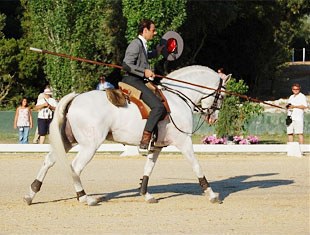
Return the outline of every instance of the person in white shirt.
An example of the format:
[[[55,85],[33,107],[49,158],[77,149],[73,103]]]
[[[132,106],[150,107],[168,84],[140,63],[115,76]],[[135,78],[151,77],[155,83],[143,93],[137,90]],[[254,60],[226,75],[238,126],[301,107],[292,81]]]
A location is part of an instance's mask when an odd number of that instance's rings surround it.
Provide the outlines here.
[[[106,81],[104,76],[101,76],[99,80],[99,83],[97,85],[96,90],[102,90],[109,89],[113,89],[114,87],[112,84]]]
[[[298,135],[298,139],[300,144],[304,143],[303,129],[304,125],[304,110],[308,107],[307,102],[306,96],[300,92],[301,88],[302,87],[298,84],[296,83],[292,85],[292,90],[293,94],[289,97],[287,107],[287,115],[291,117],[292,122],[287,126],[288,141],[293,143],[294,138],[294,134]]]
[[[56,108],[57,104],[57,102],[54,98],[50,97],[52,96],[52,92],[50,88],[46,88],[43,93],[45,95],[42,98],[37,100],[37,103],[35,107],[36,110],[39,110],[38,115],[38,125],[39,143],[43,144],[45,140],[45,136],[50,133],[49,132],[49,127],[53,117],[53,112]]]

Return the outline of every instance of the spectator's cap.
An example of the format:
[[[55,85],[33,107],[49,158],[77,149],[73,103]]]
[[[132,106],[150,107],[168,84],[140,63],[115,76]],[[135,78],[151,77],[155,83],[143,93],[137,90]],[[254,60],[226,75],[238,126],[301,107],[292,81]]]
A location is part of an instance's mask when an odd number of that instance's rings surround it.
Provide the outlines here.
[[[53,94],[51,89],[50,88],[46,88],[45,90],[44,88],[44,94],[51,95]]]
[[[169,32],[165,33],[163,37],[161,38],[160,45],[167,45],[163,48],[162,52],[163,56],[169,61],[173,61],[177,59],[181,56],[183,49],[184,46],[182,37],[176,32],[172,31],[167,31]]]

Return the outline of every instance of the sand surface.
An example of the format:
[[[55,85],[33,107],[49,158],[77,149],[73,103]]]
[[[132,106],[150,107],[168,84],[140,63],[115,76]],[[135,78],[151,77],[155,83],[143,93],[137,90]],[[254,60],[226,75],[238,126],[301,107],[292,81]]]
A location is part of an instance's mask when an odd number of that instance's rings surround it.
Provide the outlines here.
[[[0,154],[0,170],[1,174],[0,183],[1,192],[0,197],[0,234],[240,234],[310,234],[309,215],[310,205],[309,156],[298,158],[288,157],[283,154],[239,154],[235,155],[221,154],[202,154],[197,156],[204,171],[215,192],[220,192],[223,204],[211,204],[201,192],[198,182],[189,164],[182,156],[164,154],[160,156],[149,182],[149,192],[159,199],[159,203],[153,204],[146,203],[142,197],[137,194],[137,190],[143,171],[145,160],[144,156],[130,157],[121,157],[117,155],[97,154],[82,173],[82,180],[86,192],[99,197],[104,195],[107,199],[96,206],[90,207],[77,202],[71,179],[65,172],[65,168],[59,163],[49,170],[40,192],[29,207],[22,199],[36,175],[43,161],[44,154]]]

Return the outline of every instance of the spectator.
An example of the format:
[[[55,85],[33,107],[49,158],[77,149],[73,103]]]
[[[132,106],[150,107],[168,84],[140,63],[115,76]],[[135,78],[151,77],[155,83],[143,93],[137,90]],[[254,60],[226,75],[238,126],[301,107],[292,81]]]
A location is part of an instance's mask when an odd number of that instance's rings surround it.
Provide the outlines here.
[[[44,97],[40,99],[37,100],[37,105],[36,103],[35,109],[39,111],[38,114],[38,125],[39,143],[42,144],[44,143],[46,134],[49,134],[49,127],[53,117],[53,112],[55,109],[57,105],[57,101],[53,98],[52,97],[52,92],[50,88],[46,88],[43,93]]]
[[[292,85],[292,90],[293,94],[289,97],[287,106],[287,115],[291,117],[292,122],[287,126],[288,141],[293,143],[294,138],[294,134],[298,134],[299,143],[302,144],[304,143],[303,129],[304,125],[304,111],[307,107],[307,103],[306,96],[300,92],[301,88],[302,87],[298,84],[296,83]]]
[[[96,90],[102,90],[109,89],[113,89],[114,87],[112,84],[106,81],[104,76],[100,76],[99,81],[99,83],[97,85]]]
[[[37,126],[35,132],[34,136],[33,141],[34,144],[38,144],[39,140],[38,128]],[[43,92],[39,94],[37,98],[37,102],[35,103],[38,103],[38,99],[39,100],[44,98],[44,94]],[[52,90],[53,89],[49,86],[51,85],[46,85],[45,88],[48,88]]]
[[[28,144],[29,131],[33,126],[31,109],[28,107],[28,103],[27,98],[23,98],[21,102],[19,108],[18,106],[15,113],[14,124],[14,128],[19,130],[19,144]]]

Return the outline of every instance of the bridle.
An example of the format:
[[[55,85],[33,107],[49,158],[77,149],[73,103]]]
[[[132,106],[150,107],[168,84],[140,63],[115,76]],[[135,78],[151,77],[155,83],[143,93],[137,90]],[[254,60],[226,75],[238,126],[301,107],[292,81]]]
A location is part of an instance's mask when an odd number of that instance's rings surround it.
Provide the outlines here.
[[[222,89],[226,89],[224,85],[223,87],[223,79],[220,79],[220,80],[219,84],[218,89],[211,93],[201,98],[201,101],[205,99],[211,97],[209,96],[214,96],[213,104],[209,107],[211,108],[203,108],[201,107],[202,111],[207,110],[207,114],[209,115],[213,114],[216,110],[220,110],[222,102],[222,101],[224,98],[224,96],[222,94]],[[212,110],[212,112],[209,111]],[[221,101],[220,103],[218,102]],[[205,111],[204,113],[206,113]]]
[[[169,87],[163,84],[160,84],[162,90],[165,90],[176,95],[184,101],[188,107],[192,110],[192,106],[193,107],[193,111],[199,113],[199,118],[197,124],[192,133],[186,132],[182,130],[177,126],[172,117],[170,113],[169,115],[170,119],[173,124],[176,128],[178,130],[183,133],[190,135],[191,135],[198,131],[204,123],[206,118],[213,114],[216,110],[220,110],[222,102],[218,102],[223,100],[224,96],[221,94],[222,88],[226,89],[223,85],[223,79],[220,79],[219,86],[218,84],[218,89],[214,90],[215,91],[211,93],[202,97],[201,100],[206,99],[214,95],[214,99],[212,105],[208,108],[204,108],[200,105],[195,104],[192,100],[183,93],[175,89]]]

